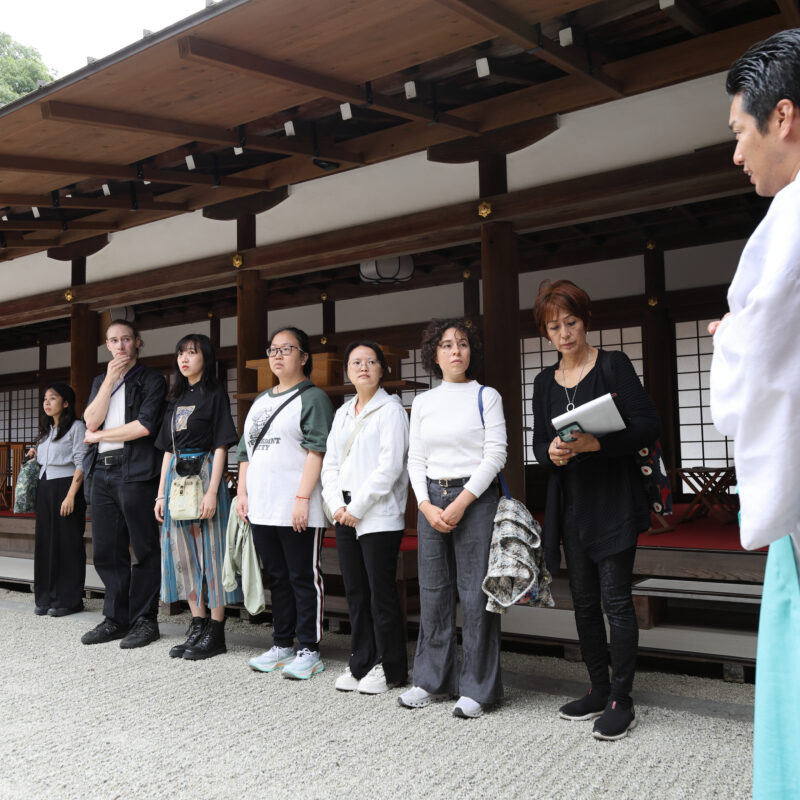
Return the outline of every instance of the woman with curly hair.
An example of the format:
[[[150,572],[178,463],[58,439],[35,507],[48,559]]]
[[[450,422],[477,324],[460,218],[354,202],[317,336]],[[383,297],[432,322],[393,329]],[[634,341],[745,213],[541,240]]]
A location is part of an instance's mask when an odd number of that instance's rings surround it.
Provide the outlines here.
[[[415,397],[412,407],[407,471],[419,505],[418,527],[420,603],[420,626],[413,673],[414,686],[397,698],[401,707],[420,708],[445,695],[460,696],[452,712],[458,717],[475,718],[502,697],[500,670],[500,617],[485,610],[486,598],[480,586],[486,573],[494,520],[499,498],[493,481],[506,460],[506,430],[501,397],[495,389],[481,386],[474,378],[480,364],[481,343],[475,330],[463,319],[433,320],[422,335],[422,361],[427,371],[443,380],[438,387]],[[456,602],[461,606],[463,658],[458,664]]]

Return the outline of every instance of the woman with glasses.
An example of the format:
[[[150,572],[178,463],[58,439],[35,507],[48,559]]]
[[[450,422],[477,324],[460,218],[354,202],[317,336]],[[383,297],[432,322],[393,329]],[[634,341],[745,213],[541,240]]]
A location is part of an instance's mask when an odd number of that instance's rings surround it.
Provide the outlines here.
[[[289,327],[280,329],[271,336],[267,353],[271,370],[278,382],[275,386],[257,396],[248,413],[238,451],[239,475],[236,510],[241,520],[251,522],[255,547],[269,576],[273,625],[273,648],[249,660],[249,666],[256,671],[271,672],[281,667],[284,678],[308,679],[325,669],[319,651],[322,628],[324,590],[320,564],[320,551],[326,523],[319,479],[334,410],[326,394],[311,383],[312,358],[307,334],[300,329]],[[300,649],[293,650],[296,636]]]
[[[408,466],[409,475],[418,503],[420,626],[414,666],[414,686],[397,698],[401,707],[420,708],[445,695],[460,696],[452,712],[457,717],[476,718],[503,696],[500,672],[500,616],[486,611],[486,597],[480,588],[488,568],[489,549],[499,497],[494,481],[506,458],[506,430],[501,398],[496,390],[482,386],[473,378],[480,366],[481,343],[475,331],[464,319],[434,320],[422,335],[422,362],[428,372],[443,379],[440,386],[417,396],[412,404]],[[456,600],[460,601],[463,656],[459,665],[457,647]]]
[[[237,602],[237,594],[225,592],[222,585],[222,566],[225,548],[225,534],[230,507],[229,490],[222,479],[227,463],[228,449],[238,438],[231,415],[228,394],[216,379],[216,362],[212,343],[206,335],[190,334],[178,341],[172,382],[167,398],[168,406],[154,446],[164,451],[155,515],[161,526],[162,575],[161,600],[166,603],[183,600],[189,603],[192,619],[186,641],[171,648],[168,655],[189,660],[206,659],[226,652],[224,628],[226,603]],[[171,518],[168,500],[173,478],[199,474],[204,491],[198,520],[176,520]]]
[[[408,416],[399,399],[388,394],[380,385],[387,369],[383,350],[373,341],[360,341],[349,344],[344,353],[347,374],[357,394],[337,411],[328,440],[322,471],[323,496],[335,522],[336,544],[348,606],[351,629],[351,654],[348,667],[336,680],[335,689],[346,692],[355,691],[365,694],[379,694],[406,683],[408,669],[405,633],[396,582],[397,561],[405,524],[404,520],[408,489],[408,478],[405,470],[408,441]]]
[[[53,383],[44,390],[43,409],[46,419],[40,430],[40,439],[36,448],[30,448],[28,455],[37,457],[40,467],[36,498],[34,573],[35,614],[59,617],[83,611],[86,556],[83,538],[85,529],[86,509],[83,486],[84,470],[83,462],[88,447],[84,444],[85,426],[75,415],[75,393],[67,384]]]

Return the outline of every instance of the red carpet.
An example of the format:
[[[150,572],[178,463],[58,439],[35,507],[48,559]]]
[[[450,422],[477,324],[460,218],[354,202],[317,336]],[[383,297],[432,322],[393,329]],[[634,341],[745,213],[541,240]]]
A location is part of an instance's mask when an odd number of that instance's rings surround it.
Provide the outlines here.
[[[748,552],[741,547],[739,537],[739,528],[737,523],[722,524],[710,517],[700,517],[686,523],[676,524],[687,504],[676,504],[672,515],[665,518],[669,523],[675,527],[673,531],[651,535],[641,534],[638,540],[639,547],[659,547]]]

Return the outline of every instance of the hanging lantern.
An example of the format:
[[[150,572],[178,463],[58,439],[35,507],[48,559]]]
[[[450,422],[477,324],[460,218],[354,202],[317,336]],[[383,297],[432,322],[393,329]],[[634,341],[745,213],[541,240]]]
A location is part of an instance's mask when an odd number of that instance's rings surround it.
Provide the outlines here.
[[[362,280],[369,283],[386,284],[393,284],[410,280],[414,272],[414,264],[412,256],[408,255],[393,256],[367,260],[360,263],[360,275]]]

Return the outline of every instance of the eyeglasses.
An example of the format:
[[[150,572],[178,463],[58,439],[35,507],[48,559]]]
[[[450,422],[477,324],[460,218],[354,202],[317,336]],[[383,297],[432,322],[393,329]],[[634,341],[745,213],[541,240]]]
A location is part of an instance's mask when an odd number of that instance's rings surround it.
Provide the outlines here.
[[[266,351],[267,355],[271,358],[276,356],[280,353],[282,356],[287,357],[291,354],[292,350],[297,350],[301,354],[305,352],[299,347],[292,345],[285,345],[278,347],[269,347]]]
[[[373,359],[369,359],[365,361],[362,361],[358,359],[354,359],[349,362],[349,367],[356,369],[361,369],[362,366],[366,366],[370,371],[378,366],[379,366],[379,362]]]

